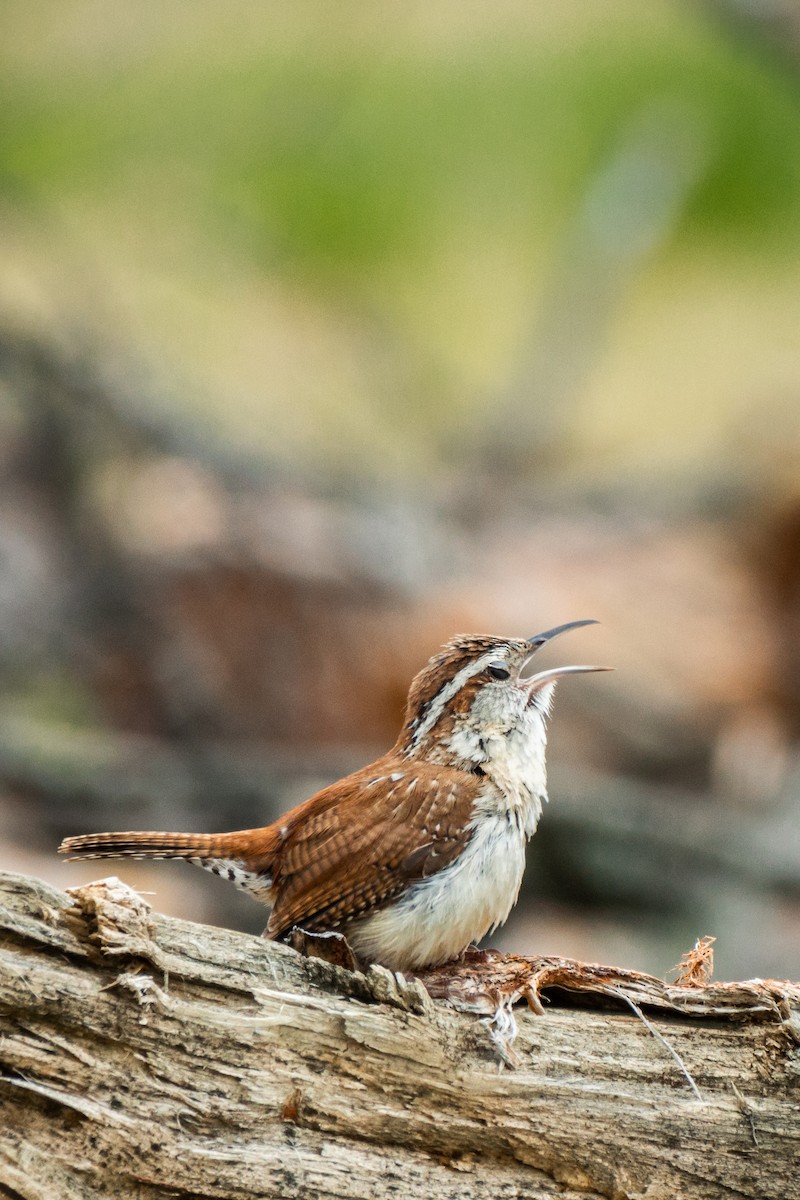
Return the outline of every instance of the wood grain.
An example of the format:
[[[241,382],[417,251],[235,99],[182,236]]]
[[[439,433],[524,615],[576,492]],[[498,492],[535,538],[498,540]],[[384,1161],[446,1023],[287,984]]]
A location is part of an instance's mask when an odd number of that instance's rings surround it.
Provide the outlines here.
[[[516,1069],[500,1069],[491,1020],[433,999],[418,981],[403,981],[378,968],[361,976],[258,938],[156,916],[132,890],[112,879],[65,894],[23,876],[0,875],[0,1193],[27,1200],[121,1197],[152,1200],[175,1196],[227,1198],[489,1197],[642,1198],[742,1196],[760,1200],[800,1198],[800,988],[770,984],[665,989],[661,1011],[644,978],[597,967],[588,999],[617,1005],[616,1010],[548,1005],[544,1017],[517,1008]],[[489,1014],[542,964],[551,963],[550,980],[539,972],[539,998],[565,997],[570,977],[582,989],[588,977],[580,965],[553,960],[498,960],[464,965],[449,979],[437,972],[440,987],[456,1004]],[[670,1049],[678,1056],[701,1092],[698,1101]],[[625,1006],[628,992],[650,1027]]]

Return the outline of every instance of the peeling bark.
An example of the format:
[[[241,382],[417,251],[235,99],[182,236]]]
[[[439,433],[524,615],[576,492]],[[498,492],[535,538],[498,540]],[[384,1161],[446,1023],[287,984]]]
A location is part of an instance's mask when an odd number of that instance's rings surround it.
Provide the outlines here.
[[[528,960],[495,955],[426,977],[427,988],[377,968],[361,975],[250,936],[160,917],[118,880],[106,880],[66,895],[30,878],[0,875],[0,1194],[26,1200],[72,1200],[79,1197],[326,1198],[562,1197],[566,1200],[738,1196],[764,1200],[800,1198],[800,986],[766,983],[670,987],[649,977],[552,959]],[[516,998],[547,1006],[545,1016],[510,1007]],[[497,1054],[517,1064],[502,1069]]]

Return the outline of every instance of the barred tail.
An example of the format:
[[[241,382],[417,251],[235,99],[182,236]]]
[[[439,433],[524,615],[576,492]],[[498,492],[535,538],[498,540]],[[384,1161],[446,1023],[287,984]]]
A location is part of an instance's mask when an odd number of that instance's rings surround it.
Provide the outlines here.
[[[275,855],[282,838],[281,827],[269,826],[260,829],[239,831],[222,834],[200,834],[161,832],[127,832],[90,834],[67,838],[62,842],[58,852],[71,855],[70,861],[85,859],[90,860],[120,857],[138,859],[183,859],[225,878],[248,892],[254,899],[270,904]]]
[[[250,858],[254,852],[263,854],[270,849],[269,829],[254,831],[242,831],[224,834],[199,834],[164,832],[126,832],[89,834],[64,839],[59,848],[59,853],[69,854],[72,860],[123,857],[145,859],[207,859]],[[261,838],[255,839],[253,834],[260,834]]]

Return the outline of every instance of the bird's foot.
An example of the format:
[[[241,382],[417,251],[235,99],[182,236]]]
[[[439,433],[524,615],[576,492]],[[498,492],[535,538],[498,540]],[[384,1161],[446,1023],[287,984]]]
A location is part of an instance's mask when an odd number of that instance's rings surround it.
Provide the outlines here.
[[[451,961],[454,964],[470,963],[471,964],[481,964],[489,961],[490,956],[495,955],[497,952],[490,949],[482,949],[474,944],[470,944]]]
[[[305,956],[321,959],[331,964],[352,971],[360,970],[361,966],[347,939],[341,933],[307,931],[295,925],[284,940],[294,949]]]

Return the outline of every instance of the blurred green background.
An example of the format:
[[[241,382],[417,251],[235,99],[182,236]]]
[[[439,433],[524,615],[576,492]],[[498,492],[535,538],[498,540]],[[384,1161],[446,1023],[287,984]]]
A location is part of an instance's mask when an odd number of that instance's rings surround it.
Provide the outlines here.
[[[601,616],[604,632],[574,650],[618,665],[613,682],[564,686],[553,728],[551,805],[532,850],[531,884],[505,945],[621,961],[663,973],[697,935],[719,934],[719,968],[740,974],[800,974],[800,22],[792,6],[661,2],[339,3],[63,2],[3,5],[0,18],[0,609],[2,865],[72,883],[81,873],[53,860],[54,837],[92,827],[192,821],[194,828],[256,824],[388,744],[409,678],[442,639],[462,628],[525,634],[570,618]],[[209,881],[137,866],[161,908],[260,927]]]

